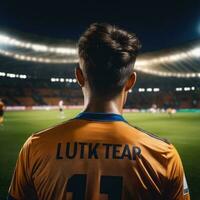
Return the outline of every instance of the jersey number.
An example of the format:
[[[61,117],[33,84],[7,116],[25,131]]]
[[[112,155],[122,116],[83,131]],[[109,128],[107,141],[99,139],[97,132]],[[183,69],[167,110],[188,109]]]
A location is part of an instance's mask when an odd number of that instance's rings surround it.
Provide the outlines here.
[[[100,183],[100,193],[109,195],[108,196],[108,199],[111,200],[121,200],[122,192],[122,177],[120,176],[101,176]],[[72,192],[73,194],[72,200],[85,200],[86,183],[87,179],[87,175],[83,174],[77,174],[75,175],[74,175],[70,178],[69,179],[67,183],[67,192]]]

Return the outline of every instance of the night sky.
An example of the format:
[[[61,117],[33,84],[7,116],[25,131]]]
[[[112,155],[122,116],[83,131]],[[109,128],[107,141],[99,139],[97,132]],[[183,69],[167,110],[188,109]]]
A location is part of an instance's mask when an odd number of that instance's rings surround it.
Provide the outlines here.
[[[108,22],[122,27],[137,34],[141,41],[143,46],[143,51],[157,50],[163,48],[171,47],[193,40],[200,38],[200,1],[188,0],[179,0],[167,1],[163,0],[157,1],[145,0],[147,1],[137,0],[138,1],[131,0],[115,1],[117,0],[85,1],[70,0],[60,1],[46,1],[42,0],[38,1],[29,0],[25,1],[20,0],[12,1],[7,0],[4,2],[0,0],[0,31],[5,30],[10,31],[15,30],[20,32],[53,38],[77,40],[81,34],[90,23],[95,22]]]

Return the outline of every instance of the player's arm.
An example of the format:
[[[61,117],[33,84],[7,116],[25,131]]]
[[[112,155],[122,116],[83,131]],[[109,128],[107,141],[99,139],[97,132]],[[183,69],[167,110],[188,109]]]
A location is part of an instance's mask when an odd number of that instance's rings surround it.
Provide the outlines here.
[[[188,187],[182,163],[179,155],[175,148],[172,145],[172,147],[167,157],[168,157],[167,170],[167,189],[165,192],[166,200],[190,200],[190,196]]]
[[[30,168],[31,170],[30,163],[30,154],[31,142],[31,138],[29,138],[24,145],[21,150],[17,161],[13,176],[11,184],[9,190],[8,196],[8,200],[36,200],[37,198],[36,193],[34,189],[34,185],[31,179],[31,175]]]

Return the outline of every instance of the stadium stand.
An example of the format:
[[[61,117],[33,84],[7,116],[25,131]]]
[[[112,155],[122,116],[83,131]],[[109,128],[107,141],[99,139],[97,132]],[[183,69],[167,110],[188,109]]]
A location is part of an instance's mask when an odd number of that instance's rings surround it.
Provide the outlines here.
[[[8,83],[8,81],[1,81],[2,85],[0,89],[0,97],[3,99],[7,106],[26,106],[51,105],[51,106],[58,105],[58,102],[62,99],[65,105],[83,105],[83,99],[81,91],[77,83],[73,83],[66,85],[62,83],[52,83],[48,80],[48,85],[46,80],[31,80],[12,80],[12,84]],[[143,74],[139,74],[138,82],[136,86],[130,94],[129,92],[128,100],[125,108],[131,108],[144,109],[150,108],[154,104],[156,104],[158,108],[166,108],[170,107],[178,109],[181,108],[200,108],[200,101],[199,90],[184,91],[184,84],[184,80],[180,79],[172,79],[166,78],[159,82],[159,78],[157,76],[156,80],[152,75],[148,75]],[[141,84],[147,91],[139,92],[139,87]],[[195,79],[188,85],[191,89],[195,83],[196,85]],[[178,87],[182,87],[183,91],[174,91]],[[159,91],[153,92],[153,88],[159,88]],[[152,92],[148,92],[147,88],[152,88]],[[167,84],[172,83],[174,84]]]
[[[77,57],[75,49],[75,43],[72,42],[68,44],[71,49],[67,54],[63,53],[63,49],[56,49],[54,53],[50,52],[55,56],[48,57],[49,53],[41,51],[42,46],[37,46],[25,51],[30,57],[23,56],[14,58],[2,50],[0,57],[0,96],[7,106],[44,106],[49,105],[51,106],[58,105],[59,100],[63,100],[65,105],[83,105],[83,98],[81,90],[76,81],[74,75],[74,70],[77,65]],[[200,75],[199,66],[200,62],[199,58],[200,54],[200,41],[193,41],[178,47],[161,50],[154,52],[145,53],[140,56],[138,62],[135,67],[137,71],[137,82],[135,88],[129,93],[128,100],[125,106],[126,108],[149,109],[155,104],[159,108],[200,108]],[[24,54],[25,50],[24,47],[20,47],[13,53],[13,49],[9,49],[13,54],[19,51],[20,55]],[[41,59],[32,60],[34,56],[40,56]],[[65,63],[53,63],[53,61],[57,62],[64,59]],[[14,44],[8,44],[8,48]],[[54,57],[56,60],[49,60]],[[48,62],[44,62],[45,58]],[[71,63],[69,62],[71,58]]]

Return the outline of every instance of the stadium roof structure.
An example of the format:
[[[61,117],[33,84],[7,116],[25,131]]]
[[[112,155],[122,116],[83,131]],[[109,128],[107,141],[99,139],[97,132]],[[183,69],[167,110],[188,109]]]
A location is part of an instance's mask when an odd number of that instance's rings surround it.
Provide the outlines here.
[[[9,36],[4,34],[0,34],[0,69],[10,69],[17,66],[21,65],[25,65],[28,69],[27,62],[29,62],[29,65],[40,66],[45,64],[45,66],[52,66],[54,67],[60,65],[70,65],[74,64],[78,62],[78,58],[77,47],[76,42],[70,41],[57,41],[49,39],[32,38],[26,39],[19,39],[23,37]],[[139,56],[136,62],[135,69],[138,71],[145,73],[163,77],[195,78],[200,77],[200,41],[192,41],[192,42],[172,48],[161,50],[156,51],[148,53],[144,53]]]
[[[200,41],[193,41],[176,47],[160,50],[148,53],[145,53],[138,57],[136,64],[136,69],[143,72],[159,76],[170,77],[181,77],[185,78],[200,77]]]

